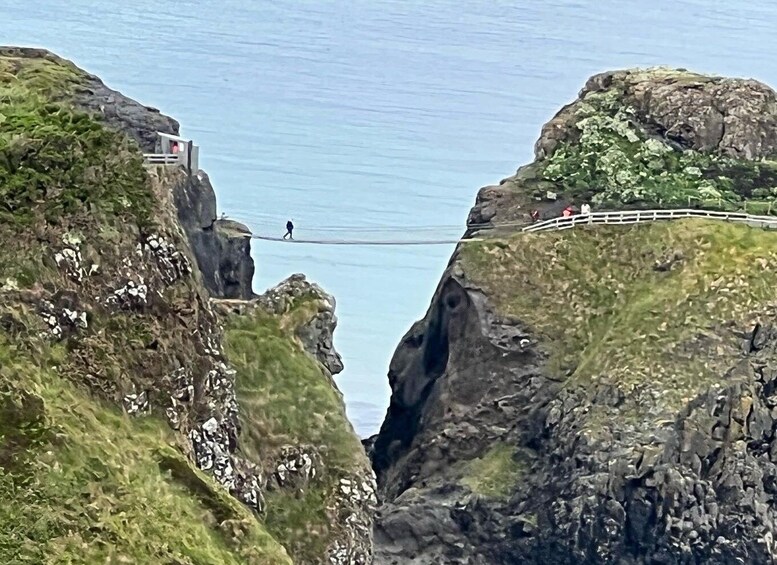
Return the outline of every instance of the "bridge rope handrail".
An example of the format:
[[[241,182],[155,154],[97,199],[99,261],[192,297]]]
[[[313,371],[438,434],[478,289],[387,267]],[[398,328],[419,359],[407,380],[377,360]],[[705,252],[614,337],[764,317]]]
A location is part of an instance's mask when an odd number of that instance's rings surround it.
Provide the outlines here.
[[[748,213],[692,209],[655,209],[651,210],[630,210],[595,212],[588,214],[580,214],[563,217],[557,217],[523,227],[521,232],[532,232],[569,229],[579,225],[600,224],[620,225],[642,223],[664,220],[673,220],[691,218],[696,218],[745,223],[754,227],[777,229],[777,218],[768,216],[746,214]]]

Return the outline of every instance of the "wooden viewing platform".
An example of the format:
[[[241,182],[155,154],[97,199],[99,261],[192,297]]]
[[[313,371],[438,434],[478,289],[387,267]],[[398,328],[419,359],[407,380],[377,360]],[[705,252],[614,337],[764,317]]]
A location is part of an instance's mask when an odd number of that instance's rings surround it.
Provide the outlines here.
[[[174,135],[161,132],[156,132],[159,136],[158,153],[143,153],[144,160],[147,165],[182,166],[191,174],[196,174],[199,170],[198,162],[199,158],[199,147],[190,140]]]

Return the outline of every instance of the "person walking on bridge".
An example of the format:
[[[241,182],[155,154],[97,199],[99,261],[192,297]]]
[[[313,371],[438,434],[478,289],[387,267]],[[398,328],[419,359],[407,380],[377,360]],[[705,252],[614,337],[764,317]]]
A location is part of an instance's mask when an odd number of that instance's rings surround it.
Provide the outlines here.
[[[286,233],[283,237],[284,240],[288,238],[289,239],[293,239],[293,234],[292,234],[294,227],[292,220],[288,220],[286,224]]]

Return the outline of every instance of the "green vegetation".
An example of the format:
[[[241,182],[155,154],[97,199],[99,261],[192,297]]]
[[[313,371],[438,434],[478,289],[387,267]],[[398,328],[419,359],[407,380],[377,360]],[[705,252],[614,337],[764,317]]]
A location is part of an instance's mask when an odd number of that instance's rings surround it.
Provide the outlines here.
[[[269,532],[283,544],[295,563],[320,563],[329,545],[339,531],[339,526],[332,520],[337,517],[328,513],[328,507],[331,503],[333,482],[322,479],[299,493],[292,493],[281,491],[269,491],[265,497],[267,508],[265,523]]]
[[[153,198],[138,148],[122,135],[104,127],[92,117],[75,111],[66,104],[54,102],[49,92],[66,92],[77,82],[78,72],[69,66],[42,59],[12,58],[0,58],[0,223],[6,228],[16,224],[29,225],[43,221],[56,226],[66,219],[71,223],[92,221],[103,218],[131,219],[137,223],[149,221]]]
[[[238,372],[237,385],[240,403],[244,406],[245,428],[250,435],[245,450],[253,450],[250,455],[260,460],[275,454],[282,445],[308,444],[319,447],[326,451],[327,467],[340,468],[349,467],[359,460],[354,449],[359,443],[346,418],[342,399],[321,367],[295,343],[290,335],[282,331],[278,319],[257,308],[250,315],[230,317],[226,338],[225,348],[228,358]]]
[[[767,317],[777,283],[777,233],[719,222],[689,220],[627,227],[594,226],[562,232],[516,235],[508,240],[465,244],[461,251],[461,263],[469,280],[482,287],[499,310],[528,322],[551,355],[549,362],[550,375],[560,380],[582,383],[606,381],[628,390],[641,386],[658,392],[665,406],[677,405],[705,384],[719,379],[739,358],[738,340],[722,340],[714,330],[729,326],[747,331],[762,316]]]
[[[476,493],[489,498],[503,499],[515,492],[515,485],[520,480],[524,470],[522,464],[516,460],[515,448],[505,444],[495,444],[481,457],[467,462],[461,482]]]
[[[266,494],[267,509],[266,522],[268,530],[285,546],[296,561],[311,562],[320,559],[338,527],[327,511],[340,477],[353,475],[362,463],[361,447],[346,417],[342,399],[321,367],[295,343],[293,336],[295,325],[305,318],[303,311],[310,311],[310,300],[298,300],[290,311],[280,317],[271,315],[258,308],[243,316],[233,316],[228,320],[225,348],[229,361],[238,371],[236,385],[241,412],[243,432],[241,447],[254,461],[273,462],[284,445],[313,447],[323,460],[318,476],[301,495],[280,490],[271,491]]]
[[[559,189],[572,197],[588,199],[602,207],[615,207],[640,204],[667,207],[697,206],[728,210],[746,209],[752,213],[772,213],[772,203],[777,195],[777,163],[741,161],[691,150],[681,150],[670,145],[660,138],[649,135],[639,126],[633,109],[625,102],[623,93],[614,85],[609,91],[589,93],[576,107],[572,139],[562,142],[542,164],[541,177],[556,184]]]
[[[2,380],[0,434],[0,494],[4,502],[0,509],[0,561],[4,563],[120,563],[265,564],[290,563],[283,550],[244,507],[198,471],[175,448],[168,425],[154,418],[132,420],[80,391],[56,372],[67,353],[60,347],[50,348],[26,335],[23,346],[0,336],[0,376]]]

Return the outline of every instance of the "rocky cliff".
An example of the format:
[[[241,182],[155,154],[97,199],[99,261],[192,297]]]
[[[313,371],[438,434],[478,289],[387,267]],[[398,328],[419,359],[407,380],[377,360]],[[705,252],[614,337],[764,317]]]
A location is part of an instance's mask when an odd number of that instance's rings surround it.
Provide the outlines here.
[[[99,78],[84,71],[46,50],[38,49],[0,46],[0,52],[6,72],[22,75],[30,87],[43,89],[50,100],[60,102],[92,116],[109,127],[122,133],[137,143],[143,152],[152,153],[158,150],[159,132],[179,135],[179,122],[162,114],[155,108],[143,105],[106,86]],[[192,176],[179,171],[165,171],[165,182],[171,186],[179,222],[184,228],[207,290],[213,297],[234,298],[252,298],[253,294],[251,286],[254,270],[249,243],[244,235],[249,229],[241,224],[217,219],[216,195],[205,171]]]
[[[152,150],[155,130],[176,132],[178,123],[115,92],[70,63],[44,51],[0,47],[0,243],[0,401],[0,560],[4,563],[367,563],[370,559],[374,482],[331,375],[341,367],[330,337],[336,323],[333,298],[298,276],[254,301],[250,286],[253,269],[244,226],[215,220],[215,197],[206,176],[144,166],[141,151]]]
[[[777,525],[777,339],[775,288],[777,281],[777,233],[719,222],[689,220],[633,226],[588,226],[562,232],[518,233],[533,208],[551,217],[568,204],[592,203],[594,209],[688,206],[770,213],[777,183],[777,95],[757,81],[702,76],[683,70],[653,69],[612,72],[592,77],[574,102],[565,107],[544,127],[535,148],[535,160],[498,185],[482,188],[469,218],[468,234],[479,233],[479,241],[461,243],[453,256],[424,319],[413,325],[398,347],[390,367],[391,403],[372,452],[379,488],[380,507],[375,529],[376,563],[625,563],[773,563],[777,555],[774,541]]]

